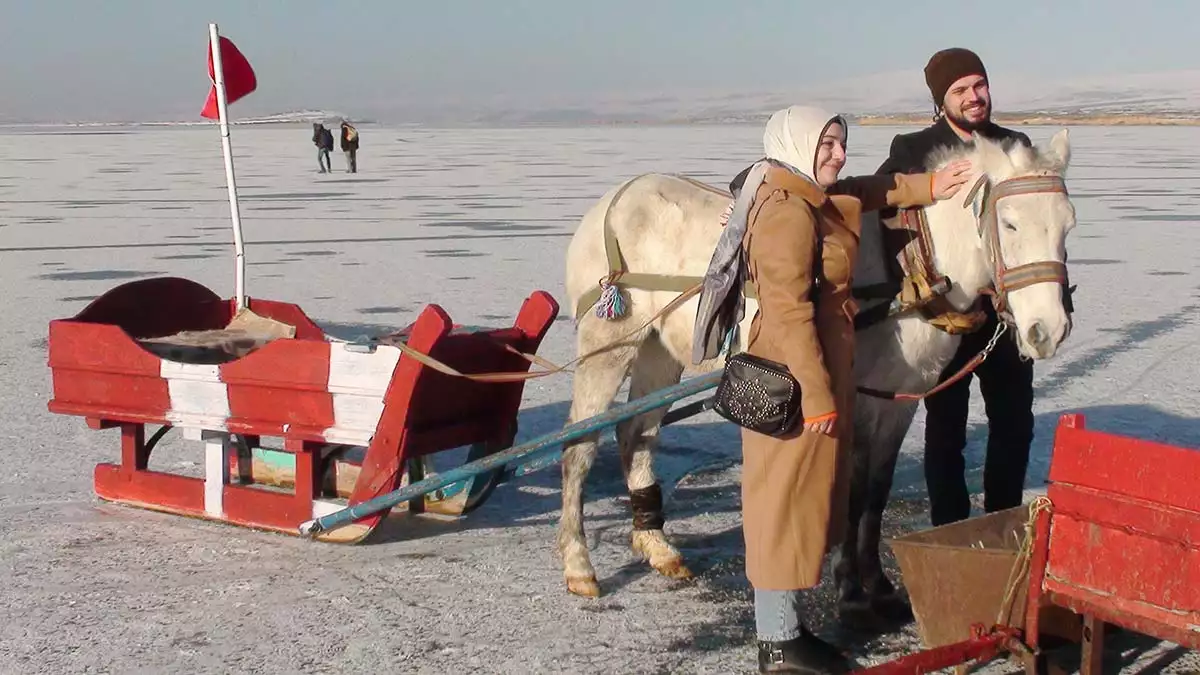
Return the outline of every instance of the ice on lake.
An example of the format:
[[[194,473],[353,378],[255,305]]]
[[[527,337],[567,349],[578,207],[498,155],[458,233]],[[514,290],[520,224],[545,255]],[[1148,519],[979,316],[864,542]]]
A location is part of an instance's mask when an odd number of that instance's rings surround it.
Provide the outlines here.
[[[679,485],[668,507],[669,531],[679,534],[697,570],[722,583],[674,590],[629,557],[627,512],[619,465],[608,447],[589,480],[588,528],[606,597],[590,604],[565,595],[552,551],[558,504],[556,468],[510,484],[462,524],[420,527],[410,540],[366,548],[335,547],[104,505],[91,496],[92,466],[118,457],[114,432],[90,432],[80,419],[49,415],[45,336],[49,320],[71,316],[104,291],[131,279],[167,274],[191,278],[227,297],[233,294],[233,247],[219,136],[214,128],[147,128],[97,131],[26,130],[0,134],[0,273],[7,327],[0,342],[0,412],[9,470],[0,475],[0,511],[9,520],[0,558],[11,569],[0,626],[0,668],[68,672],[91,666],[289,671],[325,668],[418,671],[472,663],[502,670],[727,672],[750,663],[747,602],[735,564],[740,551],[735,470]],[[437,302],[462,324],[491,325],[509,322],[530,290],[545,289],[563,302],[563,266],[567,241],[583,212],[605,192],[630,176],[651,171],[681,173],[721,186],[762,152],[760,126],[449,129],[363,127],[358,174],[347,174],[341,153],[333,152],[334,173],[320,175],[308,126],[235,127],[232,132],[247,249],[249,295],[297,303],[332,335],[348,338],[406,326],[426,303]],[[1200,447],[1197,411],[1200,279],[1194,260],[1200,239],[1200,129],[1192,127],[1075,127],[1068,184],[1080,223],[1068,241],[1071,282],[1078,285],[1074,332],[1053,360],[1036,364],[1037,435],[1028,486],[1035,490],[1044,480],[1054,425],[1062,412],[1084,412],[1090,427]],[[737,434],[704,415],[663,431],[662,471],[671,480],[702,464],[737,458]],[[551,430],[565,420],[570,377],[530,381],[520,427],[523,438]],[[847,174],[874,172],[899,128],[851,127]],[[922,494],[919,413],[897,472],[897,493],[910,498]],[[559,363],[573,358],[574,326],[565,311],[540,353]],[[972,398],[969,463],[977,487],[987,426],[979,394]],[[200,461],[190,450],[171,449],[169,462]],[[1029,127],[1035,142],[1045,142],[1058,128]]]

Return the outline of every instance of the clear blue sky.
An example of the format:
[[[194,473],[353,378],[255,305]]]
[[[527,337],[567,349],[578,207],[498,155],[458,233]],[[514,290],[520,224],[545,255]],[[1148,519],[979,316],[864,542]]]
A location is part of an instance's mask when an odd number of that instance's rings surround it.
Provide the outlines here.
[[[238,115],[306,108],[378,111],[405,101],[480,100],[489,95],[585,97],[611,92],[663,92],[699,88],[728,91],[750,88],[785,91],[842,77],[921,68],[932,50],[956,44],[978,50],[993,73],[1061,78],[1200,68],[1200,2],[1189,0],[1010,0],[1001,3],[966,0],[857,1],[749,0],[321,0],[0,0],[1,119],[113,119],[194,118],[206,94],[205,50],[209,20],[245,52],[259,75],[259,91],[239,105]]]

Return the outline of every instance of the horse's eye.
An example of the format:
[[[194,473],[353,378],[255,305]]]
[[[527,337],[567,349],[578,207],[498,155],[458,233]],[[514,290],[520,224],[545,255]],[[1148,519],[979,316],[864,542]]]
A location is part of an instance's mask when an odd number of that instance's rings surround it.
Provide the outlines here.
[[[1005,229],[1006,229],[1013,232],[1017,231],[1017,230],[1016,226],[1011,223],[1005,220],[1004,225]]]

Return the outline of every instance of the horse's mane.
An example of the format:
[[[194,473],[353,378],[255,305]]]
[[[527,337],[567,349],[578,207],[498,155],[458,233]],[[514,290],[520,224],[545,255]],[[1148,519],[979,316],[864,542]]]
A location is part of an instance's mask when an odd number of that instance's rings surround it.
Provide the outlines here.
[[[970,159],[978,165],[982,165],[987,174],[997,177],[1005,177],[1014,174],[1032,174],[1047,173],[1060,174],[1064,169],[1059,158],[1047,153],[1036,147],[1028,147],[1014,140],[997,141],[976,135],[974,146],[966,145],[954,147],[939,147],[928,155],[926,161],[927,170],[934,171],[953,161],[961,159]]]

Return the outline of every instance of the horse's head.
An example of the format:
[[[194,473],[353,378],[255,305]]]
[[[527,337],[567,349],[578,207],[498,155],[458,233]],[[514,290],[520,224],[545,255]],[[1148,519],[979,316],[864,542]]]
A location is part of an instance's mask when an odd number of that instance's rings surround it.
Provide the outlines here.
[[[1053,136],[1047,147],[1028,148],[1018,143],[1006,151],[1001,145],[976,135],[972,157],[978,175],[962,203],[975,213],[981,252],[990,270],[993,298],[999,312],[1015,331],[1020,351],[1032,359],[1051,358],[1070,331],[1071,323],[1063,303],[1066,268],[1064,263],[1066,234],[1075,226],[1075,210],[1068,196],[1063,178],[1070,159],[1069,131],[1064,129]]]

